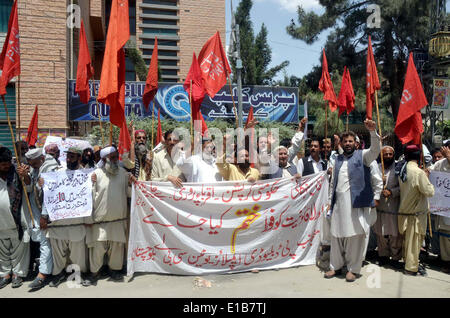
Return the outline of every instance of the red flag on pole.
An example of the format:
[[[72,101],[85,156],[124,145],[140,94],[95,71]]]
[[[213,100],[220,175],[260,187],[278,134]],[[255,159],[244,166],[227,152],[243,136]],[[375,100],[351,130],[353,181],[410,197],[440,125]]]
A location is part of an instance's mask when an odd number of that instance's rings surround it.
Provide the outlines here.
[[[340,117],[342,113],[347,112],[348,115],[354,108],[355,97],[349,71],[347,67],[345,67],[342,79],[342,82],[338,98],[339,114]]]
[[[371,41],[371,37],[369,35],[368,51],[367,55],[366,68],[366,117],[372,121],[373,98],[374,98],[375,91],[380,89],[381,87],[378,76],[375,62],[372,47]]]
[[[129,17],[128,0],[113,0],[112,4],[105,51],[102,68],[98,98],[99,101],[110,106],[110,122],[120,128],[125,120],[125,54],[123,48],[130,36],[129,29]]]
[[[157,130],[156,141],[156,145],[158,145],[162,140],[162,130],[160,118],[160,107],[158,110],[158,121]]]
[[[192,63],[183,86],[186,92],[190,95],[191,89],[191,80],[192,82],[192,94],[191,98],[193,103],[201,103],[203,100],[206,93],[204,85],[204,81],[200,67],[196,56],[194,51],[193,56]]]
[[[157,38],[155,37],[154,47],[153,49],[152,56],[147,77],[146,82],[145,89],[143,95],[143,103],[146,109],[148,110],[149,103],[153,100],[157,92],[158,88],[158,49]]]
[[[81,24],[79,36],[79,46],[78,59],[77,72],[76,85],[75,92],[77,92],[79,96],[81,101],[86,105],[89,101],[90,97],[89,80],[93,76],[94,72],[92,65],[88,46],[85,32],[83,20],[81,20]]]
[[[207,93],[211,98],[226,84],[228,75],[232,72],[228,63],[227,58],[222,45],[219,32],[217,31],[205,44],[199,54],[198,59],[200,68],[202,72],[202,76],[204,80],[204,86]]]
[[[2,96],[6,94],[6,87],[7,85],[13,77],[20,75],[20,56],[19,33],[18,16],[17,5],[17,1],[15,1],[12,7],[9,19],[8,26],[8,32],[5,39],[2,51],[0,54],[0,70],[2,70],[2,73],[0,77],[0,95]]]
[[[191,108],[192,106],[192,120],[195,127],[196,120],[202,120],[202,132],[203,134],[203,129],[206,124],[203,117],[201,113],[201,104],[203,100],[206,93],[204,85],[204,81],[201,70],[194,52],[192,63],[183,86],[188,94],[192,94],[191,99],[192,103]]]
[[[323,100],[328,100],[330,109],[333,113],[337,108],[337,104],[338,104],[334,89],[328,70],[328,65],[324,49],[323,51],[322,72],[322,76],[319,82],[319,90],[323,92],[324,94]]]
[[[120,129],[119,142],[118,147],[119,157],[120,161],[126,154],[129,154],[131,147],[131,140],[126,122],[126,120],[124,120]]]
[[[38,107],[36,104],[35,109],[33,115],[28,128],[27,134],[26,141],[29,146],[34,146],[37,141],[38,137]]]
[[[422,118],[420,110],[428,104],[413,60],[412,53],[410,53],[403,91],[395,128],[395,133],[403,144],[409,143],[411,141],[415,144],[420,144],[420,137],[424,130],[423,127]]]

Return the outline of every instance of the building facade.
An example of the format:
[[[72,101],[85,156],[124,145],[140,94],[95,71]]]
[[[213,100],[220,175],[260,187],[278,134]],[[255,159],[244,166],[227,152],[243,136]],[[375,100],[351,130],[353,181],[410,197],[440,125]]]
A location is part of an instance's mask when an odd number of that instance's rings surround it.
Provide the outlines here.
[[[43,144],[47,135],[67,136],[72,135],[83,135],[89,128],[68,121],[68,80],[76,78],[78,49],[79,17],[83,20],[91,56],[95,72],[94,79],[100,79],[100,75],[112,0],[69,0],[63,1],[41,0],[19,0],[18,7],[21,59],[21,75],[9,85],[7,99],[10,116],[14,126],[24,138],[36,104],[39,110],[39,145]],[[130,40],[127,46],[137,48],[148,67],[152,55],[155,38],[158,37],[158,57],[161,74],[160,82],[183,82],[190,67],[193,51],[198,54],[206,40],[218,30],[222,36],[223,43],[225,43],[225,0],[129,0],[130,14]],[[0,0],[0,45],[2,48],[7,29],[8,20],[13,0]],[[0,112],[0,143],[10,145],[10,138],[4,111]],[[127,74],[126,79],[130,81],[138,80],[133,63],[128,57],[126,62]]]

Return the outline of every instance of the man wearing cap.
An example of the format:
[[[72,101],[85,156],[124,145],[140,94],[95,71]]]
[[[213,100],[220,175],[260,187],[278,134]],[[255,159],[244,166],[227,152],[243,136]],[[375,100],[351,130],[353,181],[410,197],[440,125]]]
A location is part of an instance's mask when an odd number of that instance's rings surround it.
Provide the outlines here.
[[[376,205],[374,198],[374,192],[372,188],[371,175],[369,166],[378,156],[380,152],[380,140],[375,130],[376,126],[372,120],[365,119],[364,123],[371,135],[371,147],[367,150],[356,150],[355,144],[356,136],[353,132],[345,132],[342,136],[342,145],[345,153],[338,156],[334,164],[332,176],[330,196],[331,232],[330,270],[325,273],[325,278],[333,278],[346,264],[347,270],[346,279],[349,283],[355,281],[356,277],[360,272],[366,249],[370,226],[371,208]]]
[[[152,181],[169,181],[176,187],[181,187],[184,180],[185,182],[185,177],[180,169],[176,164],[179,158],[180,154],[180,148],[178,144],[179,139],[176,133],[171,130],[165,132],[164,137],[164,149],[160,151],[154,155],[153,162],[151,178]]]
[[[76,264],[83,276],[87,273],[87,261],[86,256],[87,252],[85,240],[86,233],[85,222],[85,218],[71,218],[53,221],[48,224],[46,236],[50,242],[52,250],[53,268],[52,275],[54,276],[49,285],[51,287],[56,287],[66,279],[66,267],[71,264]],[[71,147],[66,151],[67,155],[66,159],[67,169],[57,171],[65,174],[65,171],[71,171],[80,169],[82,151],[77,147]],[[48,210],[43,205],[42,215],[48,217]],[[42,187],[45,181],[40,177],[39,184]]]
[[[100,152],[102,148],[98,145],[96,145],[93,147],[94,157],[94,161],[97,166],[98,162],[100,162],[101,158],[100,156]]]
[[[180,156],[176,163],[177,167],[181,170],[183,174],[186,178],[187,182],[213,182],[222,181],[222,178],[215,163],[216,163],[216,159],[214,156],[214,150],[215,146],[211,138],[202,138],[202,152],[199,154],[195,154],[187,158],[185,152],[181,152]]]
[[[52,156],[57,162],[61,167],[65,169],[65,163],[61,163],[59,159],[60,155],[60,151],[58,145],[55,143],[49,143],[44,149],[45,153]]]
[[[426,234],[427,218],[427,214],[429,211],[428,197],[434,196],[434,188],[428,179],[426,172],[420,169],[418,165],[420,158],[420,148],[415,145],[410,145],[406,147],[405,154],[406,161],[401,170],[399,175],[400,197],[400,202],[398,220],[399,233],[404,236],[403,245],[403,257],[405,261],[405,274],[412,275],[417,275],[418,271],[422,275],[426,275],[424,267],[419,267],[419,255],[422,243]]]
[[[12,282],[12,287],[16,288],[21,286],[23,282],[23,278],[27,276],[30,258],[29,239],[27,233],[23,230],[26,226],[25,221],[21,212],[22,196],[22,186],[15,168],[12,162],[12,155],[10,149],[1,146],[0,151],[0,289]]]
[[[147,140],[147,136],[145,130],[136,130],[133,135],[134,135],[134,139],[132,140],[131,149],[134,149],[134,154],[132,153],[129,159],[134,159],[134,165],[132,171],[133,175],[140,181],[145,181],[150,180],[151,175],[147,175],[147,171],[151,171],[151,166],[147,167],[148,162],[147,155],[150,154],[150,159],[152,155],[148,150],[146,146]]]
[[[379,204],[376,209],[377,211],[377,219],[372,228],[376,236],[378,249],[379,265],[382,266],[391,263],[394,267],[398,268],[400,259],[402,258],[402,249],[403,237],[399,234],[398,227],[398,212],[400,200],[400,193],[399,180],[395,173],[395,152],[393,147],[388,146],[384,146],[381,153],[384,163],[385,173],[383,182],[384,186]],[[378,167],[381,171],[381,162]]]
[[[127,201],[127,196],[131,197],[131,187],[129,187],[129,181],[133,183],[136,179],[119,166],[119,154],[115,147],[110,146],[101,150],[101,160],[98,167],[94,172],[92,176],[93,186],[93,212],[91,217],[86,220],[93,225],[88,227],[86,240],[89,250],[89,263],[91,274],[90,279],[86,283],[94,284],[99,277],[99,273],[106,255],[111,278],[115,280],[123,280],[121,273],[123,265],[126,239]]]
[[[32,240],[40,243],[39,273],[32,283],[28,286],[33,290],[37,290],[45,286],[47,276],[51,274],[53,266],[51,248],[50,243],[46,237],[45,230],[48,218],[45,216],[41,215],[43,198],[43,193],[38,181],[42,173],[55,171],[59,169],[59,165],[51,155],[43,155],[42,148],[36,148],[28,151],[25,155],[27,159],[29,166],[22,164],[18,169],[18,173],[24,180],[26,186],[26,190],[29,194],[29,199],[33,217],[34,227],[33,226],[27,204],[22,204],[23,214],[27,222],[27,226]],[[31,172],[29,167],[31,167]]]
[[[450,273],[450,218],[443,216],[439,215],[435,215],[436,220],[435,225],[438,231],[437,232],[439,240],[439,245],[441,260],[444,262],[443,267],[443,272]],[[441,153],[443,154],[444,158],[440,160],[433,164],[430,168],[431,171],[437,171],[446,172],[450,174],[450,140],[444,141],[444,145],[441,149]],[[436,236],[434,233],[433,238]]]

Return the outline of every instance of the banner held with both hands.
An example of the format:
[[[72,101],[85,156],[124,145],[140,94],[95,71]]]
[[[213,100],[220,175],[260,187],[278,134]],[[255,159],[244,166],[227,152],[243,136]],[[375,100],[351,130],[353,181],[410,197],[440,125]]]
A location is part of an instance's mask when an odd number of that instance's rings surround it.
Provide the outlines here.
[[[148,272],[185,275],[221,274],[261,269],[289,268],[294,266],[315,264],[317,250],[319,246],[321,223],[326,214],[328,190],[329,185],[326,173],[322,172],[296,180],[291,178],[258,181],[253,183],[231,181],[205,184],[197,183],[185,183],[182,188],[175,188],[168,182],[138,182],[134,185],[131,203],[131,218],[127,268],[128,275],[138,272]]]

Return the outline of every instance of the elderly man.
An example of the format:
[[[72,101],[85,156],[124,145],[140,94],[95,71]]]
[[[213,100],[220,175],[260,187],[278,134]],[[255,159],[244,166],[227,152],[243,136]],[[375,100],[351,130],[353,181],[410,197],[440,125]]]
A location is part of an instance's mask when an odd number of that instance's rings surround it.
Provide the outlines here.
[[[419,266],[419,255],[422,243],[425,237],[427,221],[427,214],[429,211],[428,197],[434,196],[434,188],[428,179],[427,174],[419,168],[418,164],[420,160],[420,148],[415,145],[410,145],[406,147],[405,154],[406,163],[402,167],[399,178],[400,192],[400,202],[398,220],[399,233],[404,236],[403,245],[403,257],[405,261],[405,274],[414,276],[418,273],[422,275],[426,275],[425,269]]]
[[[445,216],[435,215],[435,226],[438,231],[439,245],[441,260],[444,262],[443,267],[443,272],[450,273],[450,218]],[[441,149],[441,152],[444,158],[434,163],[430,168],[430,170],[435,171],[439,171],[446,172],[450,174],[450,141],[446,141]],[[437,235],[433,235],[433,239],[434,237]]]
[[[325,278],[333,278],[346,264],[347,270],[346,279],[349,283],[355,281],[356,277],[360,272],[366,249],[370,226],[370,218],[371,208],[377,204],[374,200],[374,193],[371,182],[370,164],[377,158],[380,152],[380,140],[375,130],[375,122],[366,119],[364,123],[371,135],[371,147],[367,150],[357,150],[355,145],[356,135],[352,132],[343,133],[342,140],[344,154],[337,157],[334,165],[331,183],[330,200],[331,220],[331,242],[330,271],[325,273]]]
[[[134,139],[131,146],[134,151],[134,157],[132,154],[131,158],[135,157],[134,166],[132,171],[134,176],[140,181],[145,181],[150,180],[151,175],[148,174],[148,171],[151,171],[151,166],[147,167],[148,163],[152,163],[151,158],[152,160],[152,153],[148,150],[146,146],[147,140],[147,136],[145,130],[136,130],[134,133]],[[134,148],[132,147],[134,143]]]
[[[297,173],[297,169],[295,165],[292,164],[292,162],[288,162],[289,154],[288,156],[289,151],[287,147],[282,146],[278,146],[274,151],[274,155],[278,153],[278,166],[274,167],[275,163],[273,162],[270,163],[273,171],[271,174],[265,174],[261,175],[261,179],[289,178],[293,177],[293,176],[300,179],[301,175]]]
[[[71,218],[53,221],[49,225],[45,224],[47,231],[46,237],[49,239],[52,250],[53,268],[52,275],[54,276],[49,285],[51,287],[56,287],[66,279],[66,274],[65,270],[68,265],[73,264],[78,265],[82,275],[85,276],[87,272],[87,261],[86,256],[87,252],[85,240],[86,233],[85,224],[85,218]],[[82,150],[76,147],[71,147],[66,151],[67,155],[66,164],[67,162],[67,171],[81,169],[81,162]],[[48,212],[44,204],[42,215],[48,217]],[[45,181],[41,178],[38,183],[42,187]]]
[[[45,286],[47,280],[47,276],[51,274],[53,266],[51,248],[50,243],[45,234],[45,227],[47,223],[47,216],[41,215],[43,198],[42,189],[37,183],[42,173],[55,171],[59,169],[59,165],[51,155],[43,155],[42,148],[37,148],[28,151],[25,155],[31,168],[31,172],[29,172],[29,167],[22,164],[18,170],[19,175],[23,178],[27,188],[26,190],[29,194],[30,203],[34,222],[34,228],[33,226],[27,204],[22,204],[23,214],[27,221],[27,227],[30,232],[32,241],[40,243],[39,274],[29,286],[32,290],[37,290]]]
[[[164,139],[164,149],[155,154],[153,160],[153,165],[152,169],[151,180],[156,181],[169,181],[176,187],[181,187],[184,180],[185,182],[185,177],[182,172],[176,164],[177,160],[179,159],[180,151],[179,147],[177,146],[179,139],[177,135],[171,130],[165,132]]]
[[[215,146],[211,138],[202,138],[202,154],[195,154],[187,158],[186,159],[184,151],[180,156],[176,163],[177,167],[181,170],[183,174],[186,178],[187,182],[201,182],[201,183],[222,181],[222,178],[216,165],[216,160],[214,156],[214,150]]]
[[[26,228],[23,216],[21,213],[22,195],[22,186],[15,168],[12,163],[12,155],[10,149],[1,146],[0,151],[0,289],[12,282],[12,287],[16,288],[21,286],[23,282],[23,277],[27,277],[30,257],[29,240],[28,236],[24,234],[23,228]]]
[[[135,178],[127,173],[123,168],[119,166],[119,155],[117,149],[111,146],[101,150],[101,156],[102,160],[99,164],[99,168],[95,170],[92,176],[93,185],[93,212],[87,223],[92,223],[87,232],[86,239],[89,250],[89,261],[91,276],[85,283],[86,285],[95,284],[100,275],[99,273],[106,255],[111,278],[114,280],[119,281],[123,279],[121,272],[123,265],[126,239],[127,219],[127,196],[131,197],[131,188],[128,186],[130,181],[134,182]]]
[[[391,263],[395,268],[399,268],[399,262],[402,257],[402,247],[403,237],[399,234],[398,227],[398,212],[400,200],[400,190],[398,178],[395,173],[395,149],[389,146],[384,146],[381,153],[384,163],[385,173],[383,182],[384,186],[381,196],[379,204],[376,209],[377,211],[377,218],[376,222],[372,228],[376,236],[378,249],[379,265],[382,266]],[[381,171],[381,162],[378,167]]]

